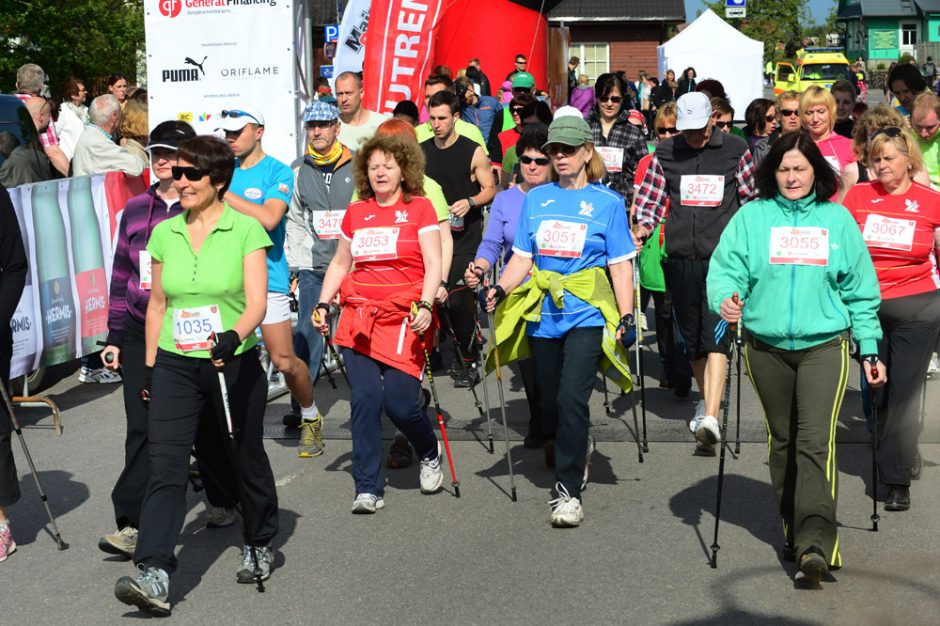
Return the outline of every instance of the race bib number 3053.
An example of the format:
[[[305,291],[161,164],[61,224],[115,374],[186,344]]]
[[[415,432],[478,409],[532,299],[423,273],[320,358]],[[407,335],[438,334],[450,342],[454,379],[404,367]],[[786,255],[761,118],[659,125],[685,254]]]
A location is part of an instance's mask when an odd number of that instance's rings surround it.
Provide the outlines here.
[[[540,225],[536,234],[537,239],[538,253],[544,256],[571,258],[581,258],[586,241],[587,225],[582,223],[554,220],[543,220]]]
[[[820,227],[772,227],[770,241],[770,256],[769,263],[774,264],[827,266],[829,257],[829,239],[828,230]]]
[[[223,332],[223,328],[220,311],[217,304],[193,308],[173,308],[173,336],[177,349],[186,352],[200,350],[208,350],[212,347],[209,338],[212,333],[219,334]]]
[[[704,207],[717,207],[721,205],[724,195],[724,183],[725,177],[721,175],[683,175],[680,180],[681,192],[681,204],[685,206]]]
[[[911,251],[916,227],[916,222],[912,220],[891,218],[875,214],[869,214],[864,225],[863,235],[866,245],[896,250]]]
[[[351,245],[351,252],[356,262],[391,260],[397,259],[397,243],[400,231],[400,227],[379,227],[377,228],[363,228],[355,231]]]

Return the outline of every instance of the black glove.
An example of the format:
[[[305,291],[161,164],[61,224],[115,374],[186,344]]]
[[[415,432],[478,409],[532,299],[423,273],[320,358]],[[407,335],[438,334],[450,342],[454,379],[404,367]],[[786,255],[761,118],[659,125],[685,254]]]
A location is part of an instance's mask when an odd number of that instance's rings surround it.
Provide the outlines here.
[[[633,346],[637,338],[635,320],[632,314],[628,313],[623,316],[620,321],[617,329],[618,331],[623,330],[621,341],[623,347],[628,349]]]
[[[479,292],[479,301],[484,313],[487,309],[487,300],[490,289],[495,290],[495,303],[498,307],[499,304],[506,296],[505,290],[500,285],[496,284],[491,287],[482,289]]]
[[[216,345],[211,350],[211,355],[212,359],[225,362],[231,359],[242,342],[237,332],[233,330],[229,330],[215,336]]]
[[[143,384],[138,394],[141,399],[144,403],[149,405],[151,395],[151,391],[153,370],[153,366],[145,366]]]

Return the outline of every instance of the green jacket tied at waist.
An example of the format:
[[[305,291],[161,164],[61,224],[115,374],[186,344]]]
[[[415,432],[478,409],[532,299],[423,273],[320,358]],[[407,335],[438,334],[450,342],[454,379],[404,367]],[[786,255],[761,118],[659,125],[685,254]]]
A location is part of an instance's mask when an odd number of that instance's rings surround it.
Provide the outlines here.
[[[598,308],[606,321],[603,336],[603,356],[600,362],[600,371],[625,392],[631,391],[632,383],[628,362],[628,352],[616,339],[616,331],[620,318],[615,296],[604,269],[600,267],[588,268],[569,275],[564,275],[551,271],[542,271],[533,265],[531,278],[508,294],[504,301],[495,310],[496,341],[499,351],[499,363],[504,364],[527,357],[530,353],[526,327],[528,321],[536,322],[540,321],[543,301],[548,293],[558,308],[563,308],[566,291]],[[492,346],[486,361],[485,373],[493,371],[495,364]]]

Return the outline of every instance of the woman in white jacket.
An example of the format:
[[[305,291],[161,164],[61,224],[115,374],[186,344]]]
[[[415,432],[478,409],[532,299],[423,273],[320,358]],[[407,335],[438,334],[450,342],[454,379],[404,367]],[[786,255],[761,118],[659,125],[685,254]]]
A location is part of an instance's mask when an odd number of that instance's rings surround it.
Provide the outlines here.
[[[62,85],[62,96],[63,100],[60,108],[58,117],[55,122],[55,127],[60,139],[60,146],[67,157],[71,160],[79,137],[84,130],[85,125],[89,123],[88,108],[85,104],[87,90],[83,81],[70,76]]]

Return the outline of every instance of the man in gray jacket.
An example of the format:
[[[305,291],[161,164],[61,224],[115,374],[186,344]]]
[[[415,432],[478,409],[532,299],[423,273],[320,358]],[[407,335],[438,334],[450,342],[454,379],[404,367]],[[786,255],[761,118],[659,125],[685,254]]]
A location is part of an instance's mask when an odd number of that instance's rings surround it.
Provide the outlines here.
[[[295,180],[287,218],[288,263],[298,274],[299,313],[293,348],[299,358],[306,360],[314,381],[319,370],[323,351],[323,339],[313,327],[310,318],[319,299],[324,276],[336,250],[342,221],[355,189],[353,178],[353,152],[339,141],[339,109],[325,102],[315,101],[304,110],[304,121],[307,143],[304,155],[292,164]],[[315,456],[323,452],[322,438],[299,419],[299,408],[292,398],[292,414],[285,417],[285,423],[300,423],[302,431],[299,456]]]

